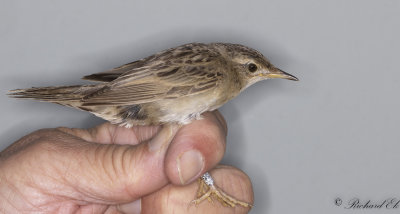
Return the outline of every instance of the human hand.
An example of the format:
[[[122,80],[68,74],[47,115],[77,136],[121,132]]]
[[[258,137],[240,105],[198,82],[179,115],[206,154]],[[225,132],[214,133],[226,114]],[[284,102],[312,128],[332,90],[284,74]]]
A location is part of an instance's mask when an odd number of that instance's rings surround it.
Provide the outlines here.
[[[39,130],[24,137],[0,153],[0,211],[10,213],[141,213],[166,213],[247,213],[248,209],[241,207],[232,208],[213,203],[204,202],[197,206],[191,206],[190,202],[194,199],[197,188],[197,182],[192,182],[202,174],[215,166],[222,158],[225,148],[226,124],[221,114],[216,111],[204,114],[205,118],[180,128],[170,144],[161,136],[157,137],[160,127],[147,127],[139,126],[128,129],[106,123],[88,130],[63,128]],[[220,166],[210,171],[217,185],[236,198],[253,203],[253,194],[249,178],[240,170],[225,166]]]

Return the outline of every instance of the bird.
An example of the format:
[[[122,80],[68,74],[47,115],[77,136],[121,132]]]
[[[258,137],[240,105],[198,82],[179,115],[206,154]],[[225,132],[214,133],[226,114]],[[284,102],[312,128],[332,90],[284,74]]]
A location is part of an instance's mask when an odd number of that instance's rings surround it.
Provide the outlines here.
[[[278,78],[297,81],[296,77],[276,67],[265,57],[259,51],[240,44],[222,43],[189,43],[165,50],[152,55],[115,68],[110,70],[85,76],[81,79],[97,82],[92,84],[68,86],[35,87],[23,89],[11,90],[8,95],[14,98],[31,99],[63,105],[89,112],[112,123],[129,128],[133,126],[176,124],[180,126],[188,124],[194,120],[202,119],[202,113],[215,110],[234,98],[251,85],[262,80]],[[216,187],[210,174],[206,172],[202,177],[197,199],[193,200],[193,204],[198,204],[205,199],[214,196],[224,205],[233,207],[237,204],[246,207],[251,207],[248,203],[240,201],[226,194],[220,189]]]

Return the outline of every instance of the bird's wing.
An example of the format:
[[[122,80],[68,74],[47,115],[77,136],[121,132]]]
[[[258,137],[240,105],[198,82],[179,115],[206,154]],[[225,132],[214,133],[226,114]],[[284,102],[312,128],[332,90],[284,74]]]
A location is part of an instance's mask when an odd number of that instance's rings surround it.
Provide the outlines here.
[[[141,67],[145,64],[146,60],[146,57],[145,59],[139,60],[120,66],[110,70],[85,76],[82,79],[86,80],[104,82],[110,82],[116,79],[125,73],[136,69]]]
[[[224,59],[218,55],[214,55],[206,50],[202,52],[198,51],[179,52],[173,51],[163,56],[172,55],[164,58],[158,56],[157,60],[150,60],[139,67],[133,69],[122,74],[117,78],[109,83],[103,88],[83,98],[83,106],[104,105],[131,105],[151,102],[163,99],[173,99],[179,97],[192,95],[215,89],[221,81],[224,73],[220,70]]]
[[[199,57],[203,57],[208,54],[210,54],[210,49],[209,51],[208,45],[200,43],[190,43],[174,48],[168,49],[148,57],[132,62],[126,64],[112,69],[107,71],[97,73],[85,76],[82,79],[86,80],[104,82],[110,82],[115,80],[119,77],[126,74],[130,76],[138,71],[142,71],[147,68],[153,65],[166,63],[170,59],[179,60],[184,58],[190,55],[192,56],[197,54]]]

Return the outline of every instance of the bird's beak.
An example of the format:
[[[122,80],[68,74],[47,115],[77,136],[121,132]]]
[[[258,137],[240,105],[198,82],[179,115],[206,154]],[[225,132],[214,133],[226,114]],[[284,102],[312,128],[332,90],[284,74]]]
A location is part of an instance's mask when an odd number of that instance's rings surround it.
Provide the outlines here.
[[[291,80],[296,81],[298,81],[298,78],[277,68],[273,68],[275,69],[273,70],[268,73],[267,73],[263,75],[267,77],[268,78],[279,78]]]

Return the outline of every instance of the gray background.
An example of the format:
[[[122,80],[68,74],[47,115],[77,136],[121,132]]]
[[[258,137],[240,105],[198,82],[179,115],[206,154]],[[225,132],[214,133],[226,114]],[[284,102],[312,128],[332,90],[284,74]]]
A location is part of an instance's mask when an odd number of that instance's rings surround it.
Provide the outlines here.
[[[334,204],[335,197],[340,197],[344,203],[353,197],[381,201],[389,197],[400,197],[399,144],[400,74],[399,70],[400,42],[400,2],[396,0],[351,0],[323,1],[319,0],[289,1],[278,0],[270,1],[142,1],[59,1],[47,0],[33,1],[1,0],[0,5],[0,73],[1,105],[0,150],[24,135],[39,128],[63,126],[78,127],[89,127],[103,122],[90,114],[52,104],[9,99],[5,94],[8,89],[38,86],[78,84],[85,82],[78,78],[85,75],[106,70],[149,55],[167,48],[190,42],[225,42],[240,43],[257,49],[263,53],[278,67],[298,77],[302,81],[270,80],[254,85],[221,109],[229,124],[228,148],[223,162],[237,166],[246,172],[252,179],[255,192],[255,206],[251,213],[360,213],[362,210],[347,210]],[[400,207],[396,210],[379,209],[365,211],[369,213],[389,213],[400,212]]]

